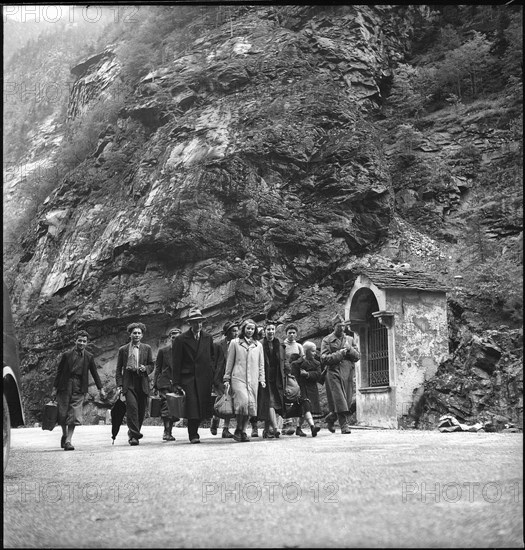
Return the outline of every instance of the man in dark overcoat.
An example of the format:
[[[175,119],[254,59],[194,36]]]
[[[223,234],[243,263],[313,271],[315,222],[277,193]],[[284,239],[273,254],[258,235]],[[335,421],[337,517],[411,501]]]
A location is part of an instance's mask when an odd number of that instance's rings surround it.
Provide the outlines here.
[[[337,414],[342,434],[351,434],[350,423],[350,409],[352,404],[353,390],[354,363],[360,359],[360,353],[351,335],[344,333],[345,320],[338,314],[333,318],[333,332],[323,339],[321,345],[321,356],[324,362],[328,367],[326,377],[326,384],[330,391],[333,404],[333,411]]]
[[[175,339],[172,346],[173,360],[173,374],[172,378],[174,386],[184,389],[186,397],[186,416],[188,423],[188,435],[191,443],[200,443],[198,429],[202,420],[206,418],[211,405],[211,391],[213,375],[214,347],[212,336],[202,330],[204,318],[199,308],[191,308],[186,320],[191,327]]]
[[[166,399],[166,393],[173,391],[172,376],[173,371],[172,358],[172,345],[174,340],[181,332],[179,328],[174,328],[169,331],[170,345],[159,349],[156,359],[153,384],[153,390],[158,391],[161,399],[161,416],[164,426],[163,441],[175,441],[172,432],[173,424],[175,419],[169,415],[168,407]]]
[[[125,397],[129,444],[133,446],[139,445],[139,441],[143,436],[140,432],[144,420],[149,392],[149,380],[148,375],[154,370],[154,364],[152,350],[149,345],[140,343],[147,327],[142,323],[133,323],[127,326],[127,331],[130,336],[130,343],[119,348],[116,371],[116,382],[117,388]]]
[[[61,447],[67,451],[75,450],[71,442],[75,427],[82,424],[82,408],[85,395],[88,391],[88,372],[90,372],[103,400],[106,396],[97,369],[93,355],[85,349],[88,342],[89,334],[83,330],[79,330],[76,335],[75,348],[62,354],[54,381],[53,398],[56,394],[58,413],[57,423],[62,427]]]

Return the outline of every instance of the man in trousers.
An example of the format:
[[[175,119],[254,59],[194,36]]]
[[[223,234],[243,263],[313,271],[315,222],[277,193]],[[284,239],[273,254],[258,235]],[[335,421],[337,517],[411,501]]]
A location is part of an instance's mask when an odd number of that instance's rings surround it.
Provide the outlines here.
[[[133,323],[127,326],[127,331],[130,337],[130,343],[119,348],[116,372],[116,383],[118,391],[124,395],[126,404],[126,416],[128,429],[129,445],[134,446],[139,445],[139,440],[144,436],[140,432],[144,420],[149,392],[149,382],[148,375],[154,370],[154,364],[152,350],[150,346],[141,342],[146,329],[145,325],[141,323]]]
[[[170,341],[170,345],[160,349],[157,355],[156,359],[153,386],[153,390],[158,391],[161,399],[161,416],[164,426],[164,431],[162,439],[165,441],[175,441],[175,437],[173,437],[172,432],[173,424],[175,419],[169,415],[168,407],[166,399],[166,393],[173,391],[172,374],[172,344],[176,337],[181,334],[181,330],[177,328],[172,328],[169,333]]]
[[[83,330],[79,330],[76,335],[75,349],[64,353],[61,357],[54,382],[53,397],[56,395],[58,411],[58,423],[62,428],[61,447],[67,451],[75,450],[72,444],[72,437],[76,426],[82,424],[82,408],[85,395],[88,391],[88,372],[90,372],[96,385],[99,390],[101,399],[106,397],[97,369],[93,355],[85,349],[88,342],[89,334]]]

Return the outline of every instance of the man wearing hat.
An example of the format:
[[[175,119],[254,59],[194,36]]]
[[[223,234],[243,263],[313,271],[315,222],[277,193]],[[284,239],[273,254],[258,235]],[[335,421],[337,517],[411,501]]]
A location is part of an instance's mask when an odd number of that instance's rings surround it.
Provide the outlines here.
[[[172,380],[175,387],[184,389],[186,397],[186,416],[188,423],[188,435],[191,443],[200,443],[198,431],[201,422],[206,416],[210,406],[212,381],[213,377],[214,349],[213,340],[210,334],[206,333],[202,330],[204,318],[199,308],[191,308],[186,320],[190,327],[187,331],[181,333],[172,343],[172,351],[173,373]]]
[[[225,371],[228,348],[231,340],[237,337],[239,328],[239,323],[234,321],[229,321],[224,324],[223,329],[224,338],[217,344],[215,344],[215,357],[213,381],[213,385],[218,397],[224,395],[224,386],[223,379]],[[222,438],[233,438],[233,434],[229,430],[231,418],[225,418],[223,423]],[[219,426],[220,418],[214,415],[212,418],[210,430],[212,435],[216,435]]]
[[[139,445],[139,441],[143,436],[140,432],[144,420],[149,392],[149,381],[148,376],[154,369],[152,350],[149,345],[140,343],[147,327],[142,323],[132,323],[126,328],[130,338],[130,343],[119,348],[117,361],[116,376],[116,384],[119,391],[126,397],[126,415],[128,430],[129,444],[133,446]]]
[[[173,424],[175,419],[169,416],[168,408],[166,398],[166,393],[173,391],[172,376],[172,344],[176,337],[181,334],[181,330],[177,328],[173,328],[169,331],[170,345],[159,349],[156,359],[153,386],[153,390],[158,391],[161,399],[161,416],[164,426],[163,441],[175,441],[172,432]]]
[[[327,394],[329,391],[332,399],[333,411],[337,414],[342,434],[350,434],[350,410],[352,402],[353,390],[354,363],[361,357],[352,336],[344,332],[345,319],[338,314],[332,319],[333,332],[323,339],[321,345],[321,356],[324,364],[328,365],[326,377]]]

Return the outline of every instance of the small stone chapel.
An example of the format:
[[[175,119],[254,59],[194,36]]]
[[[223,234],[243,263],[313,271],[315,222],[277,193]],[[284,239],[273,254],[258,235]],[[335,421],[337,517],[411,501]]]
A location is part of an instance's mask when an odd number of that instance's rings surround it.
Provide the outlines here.
[[[356,409],[357,425],[396,428],[404,425],[404,421],[415,401],[422,393],[423,383],[435,374],[438,366],[448,355],[448,339],[446,287],[424,272],[408,269],[380,268],[362,270],[352,287],[345,306],[345,318],[351,321],[351,329],[355,332],[361,352],[361,359],[356,365]]]

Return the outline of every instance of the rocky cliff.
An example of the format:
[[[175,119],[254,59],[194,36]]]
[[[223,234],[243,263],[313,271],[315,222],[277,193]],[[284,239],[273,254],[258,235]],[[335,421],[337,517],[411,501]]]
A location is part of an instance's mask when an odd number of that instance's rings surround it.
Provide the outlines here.
[[[207,329],[217,338],[226,319],[249,317],[260,320],[268,316],[300,325],[300,337],[318,339],[327,333],[334,310],[341,311],[347,294],[335,275],[339,268],[408,260],[445,278],[453,278],[461,254],[450,248],[463,232],[460,223],[475,176],[459,161],[450,163],[442,178],[422,179],[418,170],[428,157],[452,160],[455,152],[473,142],[480,157],[475,168],[507,159],[521,144],[510,132],[487,128],[491,121],[472,105],[469,122],[458,123],[458,106],[448,106],[425,117],[425,130],[412,152],[418,159],[401,168],[398,162],[399,143],[394,136],[385,108],[394,77],[393,67],[409,52],[413,21],[426,9],[378,6],[290,7],[279,10],[269,7],[243,9],[194,35],[180,50],[173,49],[134,86],[122,79],[119,51],[114,45],[72,67],[75,82],[67,112],[70,120],[117,99],[121,103],[114,123],[108,124],[85,160],[64,176],[39,210],[13,259],[11,292],[23,349],[24,392],[29,419],[37,418],[50,388],[58,354],[70,345],[75,328],[88,329],[106,388],[113,388],[117,348],[127,341],[125,326],[136,319],[148,325],[145,340],[157,351],[171,325],[181,325],[190,306],[197,305],[208,318]],[[520,231],[518,218],[502,228],[500,215],[493,225],[513,248]],[[87,416],[94,421],[105,413],[106,404],[92,401]]]

